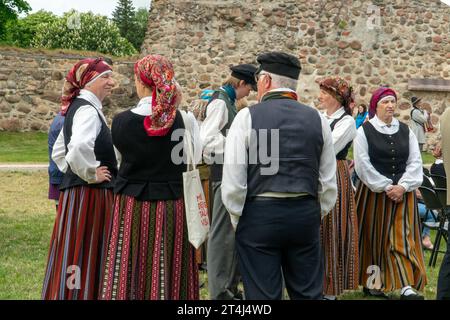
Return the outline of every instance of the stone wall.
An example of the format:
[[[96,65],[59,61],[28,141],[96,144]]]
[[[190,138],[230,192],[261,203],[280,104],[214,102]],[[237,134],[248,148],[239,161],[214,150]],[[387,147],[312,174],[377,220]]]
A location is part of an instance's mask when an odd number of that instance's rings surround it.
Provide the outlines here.
[[[368,102],[372,91],[380,85],[389,85],[399,93],[398,119],[409,122],[409,100],[414,95],[422,97],[426,108],[431,111],[433,124],[438,124],[439,116],[450,103],[450,92],[416,92],[408,90],[408,78],[439,78],[450,79],[450,8],[438,0],[410,1],[403,0],[387,1],[352,1],[294,0],[278,1],[260,0],[238,1],[205,1],[153,0],[147,36],[142,49],[142,54],[157,53],[168,56],[174,63],[178,80],[185,90],[184,99],[187,104],[197,97],[203,88],[217,88],[228,75],[228,66],[235,64],[254,62],[256,55],[264,51],[281,50],[297,55],[301,60],[303,68],[300,78],[298,92],[302,102],[316,106],[319,89],[314,80],[327,75],[340,75],[351,81],[356,91],[357,102]],[[435,134],[431,134],[427,143],[432,146],[435,142]],[[256,98],[252,94],[250,102]]]
[[[76,62],[84,56],[53,53],[39,54],[34,51],[4,49],[0,48],[0,131],[47,131],[54,116],[60,109],[60,97],[65,75]],[[114,78],[118,84],[113,90],[111,96],[104,101],[104,111],[109,121],[115,113],[136,103],[137,97],[135,92],[132,62],[114,62],[113,66],[115,73]]]

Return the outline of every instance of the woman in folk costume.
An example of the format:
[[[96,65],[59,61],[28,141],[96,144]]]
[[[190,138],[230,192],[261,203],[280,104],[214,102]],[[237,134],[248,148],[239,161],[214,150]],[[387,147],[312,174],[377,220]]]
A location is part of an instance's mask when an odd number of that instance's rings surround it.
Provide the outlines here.
[[[60,186],[61,191],[58,210],[51,240],[42,294],[42,299],[97,299],[104,268],[103,261],[111,222],[113,198],[112,188],[117,169],[117,164],[110,131],[102,111],[102,101],[108,95],[115,84],[112,78],[112,69],[103,59],[84,59],[76,64],[66,77],[63,91],[61,112],[65,117],[64,125],[53,148],[52,157],[59,169],[66,173]]]
[[[364,288],[365,294],[386,298],[385,292],[401,289],[401,300],[424,299],[414,289],[422,291],[427,282],[421,243],[421,235],[415,190],[422,184],[422,161],[416,137],[408,126],[398,121],[394,116],[397,100],[396,93],[391,88],[381,87],[374,92],[370,101],[369,120],[358,129],[354,144],[355,167],[361,182],[357,188],[356,201],[359,225],[360,283]]]
[[[181,93],[177,90],[172,63],[161,55],[148,55],[135,63],[135,83],[138,95],[141,99],[136,107],[116,115],[112,124],[113,142],[118,151],[121,161],[115,189],[113,223],[106,262],[105,275],[101,295],[101,299],[153,299],[199,299],[198,268],[195,259],[195,250],[188,240],[187,226],[184,206],[182,173],[186,170],[186,164],[173,158],[172,153],[179,144],[179,135],[174,140],[172,136],[186,128],[192,136],[197,162],[201,156],[201,145],[199,141],[199,130],[193,114],[186,115],[186,124],[181,112],[176,109],[177,100]],[[186,150],[187,145],[181,147]]]
[[[323,293],[326,299],[333,299],[338,295],[342,294],[344,290],[352,290],[357,289],[359,272],[358,263],[358,226],[355,208],[354,194],[347,159],[348,151],[356,134],[355,122],[351,114],[352,90],[348,83],[343,78],[335,77],[322,80],[319,84],[321,89],[319,99],[320,103],[325,109],[324,115],[331,127],[334,147],[337,163],[337,183],[338,191],[336,204],[332,211],[322,220],[321,235],[325,258],[325,276]]]

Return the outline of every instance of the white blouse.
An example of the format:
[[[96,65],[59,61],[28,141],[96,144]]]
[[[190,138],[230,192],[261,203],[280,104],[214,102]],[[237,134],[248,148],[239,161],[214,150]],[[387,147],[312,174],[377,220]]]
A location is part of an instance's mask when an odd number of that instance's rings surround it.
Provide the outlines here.
[[[373,166],[370,161],[368,150],[368,143],[362,125],[357,131],[357,135],[354,141],[354,151],[355,169],[359,177],[364,184],[368,186],[371,191],[376,192],[382,192],[387,190],[392,185],[393,181],[379,173]],[[423,175],[422,160],[417,140],[413,133],[409,128],[409,156],[406,165],[406,170],[398,184],[404,187],[407,193],[413,191],[419,187],[422,183]],[[398,132],[400,124],[398,120],[394,118],[390,126],[383,122],[376,116],[370,120],[370,122],[378,132],[385,134],[394,134]]]
[[[66,172],[68,164],[74,173],[82,179],[91,184],[96,182],[96,168],[101,164],[96,159],[94,152],[95,141],[101,130],[102,123],[100,117],[106,122],[106,120],[102,112],[102,104],[95,94],[82,88],[78,97],[79,98],[89,101],[94,107],[90,105],[81,106],[75,113],[73,120],[71,140],[67,147],[68,151],[66,155],[63,129],[60,133],[53,148],[52,157],[53,160],[62,172]]]
[[[335,153],[336,155],[343,150],[348,143],[354,140],[356,136],[356,126],[355,121],[352,116],[346,114],[341,120],[337,122],[332,133],[333,142]],[[335,120],[340,118],[345,112],[344,107],[342,107],[329,116],[326,111],[323,114],[326,119],[330,125]]]

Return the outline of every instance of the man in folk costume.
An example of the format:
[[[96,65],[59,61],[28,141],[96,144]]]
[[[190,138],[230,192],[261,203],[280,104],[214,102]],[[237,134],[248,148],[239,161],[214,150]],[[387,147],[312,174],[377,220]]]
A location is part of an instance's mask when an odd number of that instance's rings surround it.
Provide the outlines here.
[[[42,294],[42,299],[97,299],[104,268],[103,264],[112,214],[114,176],[117,172],[117,164],[110,131],[102,110],[102,102],[110,93],[115,83],[113,79],[111,66],[100,59],[83,59],[73,67],[66,77],[63,89],[61,113],[65,116],[64,126],[53,147],[52,158],[60,170],[66,173],[60,187],[61,192],[58,211],[51,240]]]
[[[437,289],[437,299],[441,300],[444,299],[450,299],[450,240],[448,240],[447,246],[447,250],[442,263],[439,275]],[[445,172],[450,173],[450,108],[447,107],[445,111],[441,116],[440,121],[440,125],[442,144],[442,153],[444,164]],[[447,205],[450,205],[450,179],[447,177]],[[449,237],[450,235],[450,228],[448,232]]]
[[[212,300],[241,299],[238,289],[239,278],[233,229],[229,219],[228,213],[223,205],[221,195],[222,166],[223,162],[223,151],[228,129],[237,113],[235,102],[249,95],[251,90],[255,88],[254,74],[256,67],[250,64],[242,64],[231,67],[231,77],[214,93],[206,109],[206,116],[200,128],[200,135],[203,145],[203,157],[206,163],[211,164],[211,171],[210,180],[212,184],[212,191],[213,195],[211,228],[207,245],[207,265],[209,294]]]
[[[326,119],[317,110],[298,102],[296,93],[297,83],[301,68],[299,60],[294,56],[281,52],[270,52],[258,56],[259,68],[256,75],[259,103],[238,113],[231,127],[226,141],[222,188],[222,198],[236,230],[236,245],[240,270],[243,280],[246,299],[282,299],[282,273],[290,299],[321,299],[324,275],[320,239],[320,219],[333,208],[337,198],[336,175],[336,162],[331,131]]]

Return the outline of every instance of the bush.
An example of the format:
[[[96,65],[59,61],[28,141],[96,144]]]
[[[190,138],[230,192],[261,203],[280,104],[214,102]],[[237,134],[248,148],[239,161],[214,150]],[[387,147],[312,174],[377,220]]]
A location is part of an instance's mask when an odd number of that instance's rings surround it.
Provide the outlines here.
[[[129,41],[120,36],[120,32],[115,24],[105,16],[95,15],[91,12],[87,13],[79,13],[73,10],[64,14],[64,16],[50,23],[46,23],[38,25],[35,38],[32,42],[33,47],[40,47],[52,49],[58,48],[65,49],[95,51],[116,56],[120,56],[133,55],[137,52]]]
[[[36,34],[37,29],[41,24],[48,23],[52,23],[56,21],[58,17],[52,13],[42,10],[35,13],[29,15],[24,18],[16,20],[11,20],[7,22],[6,26],[5,43],[12,45],[26,48],[32,46],[32,41]]]

